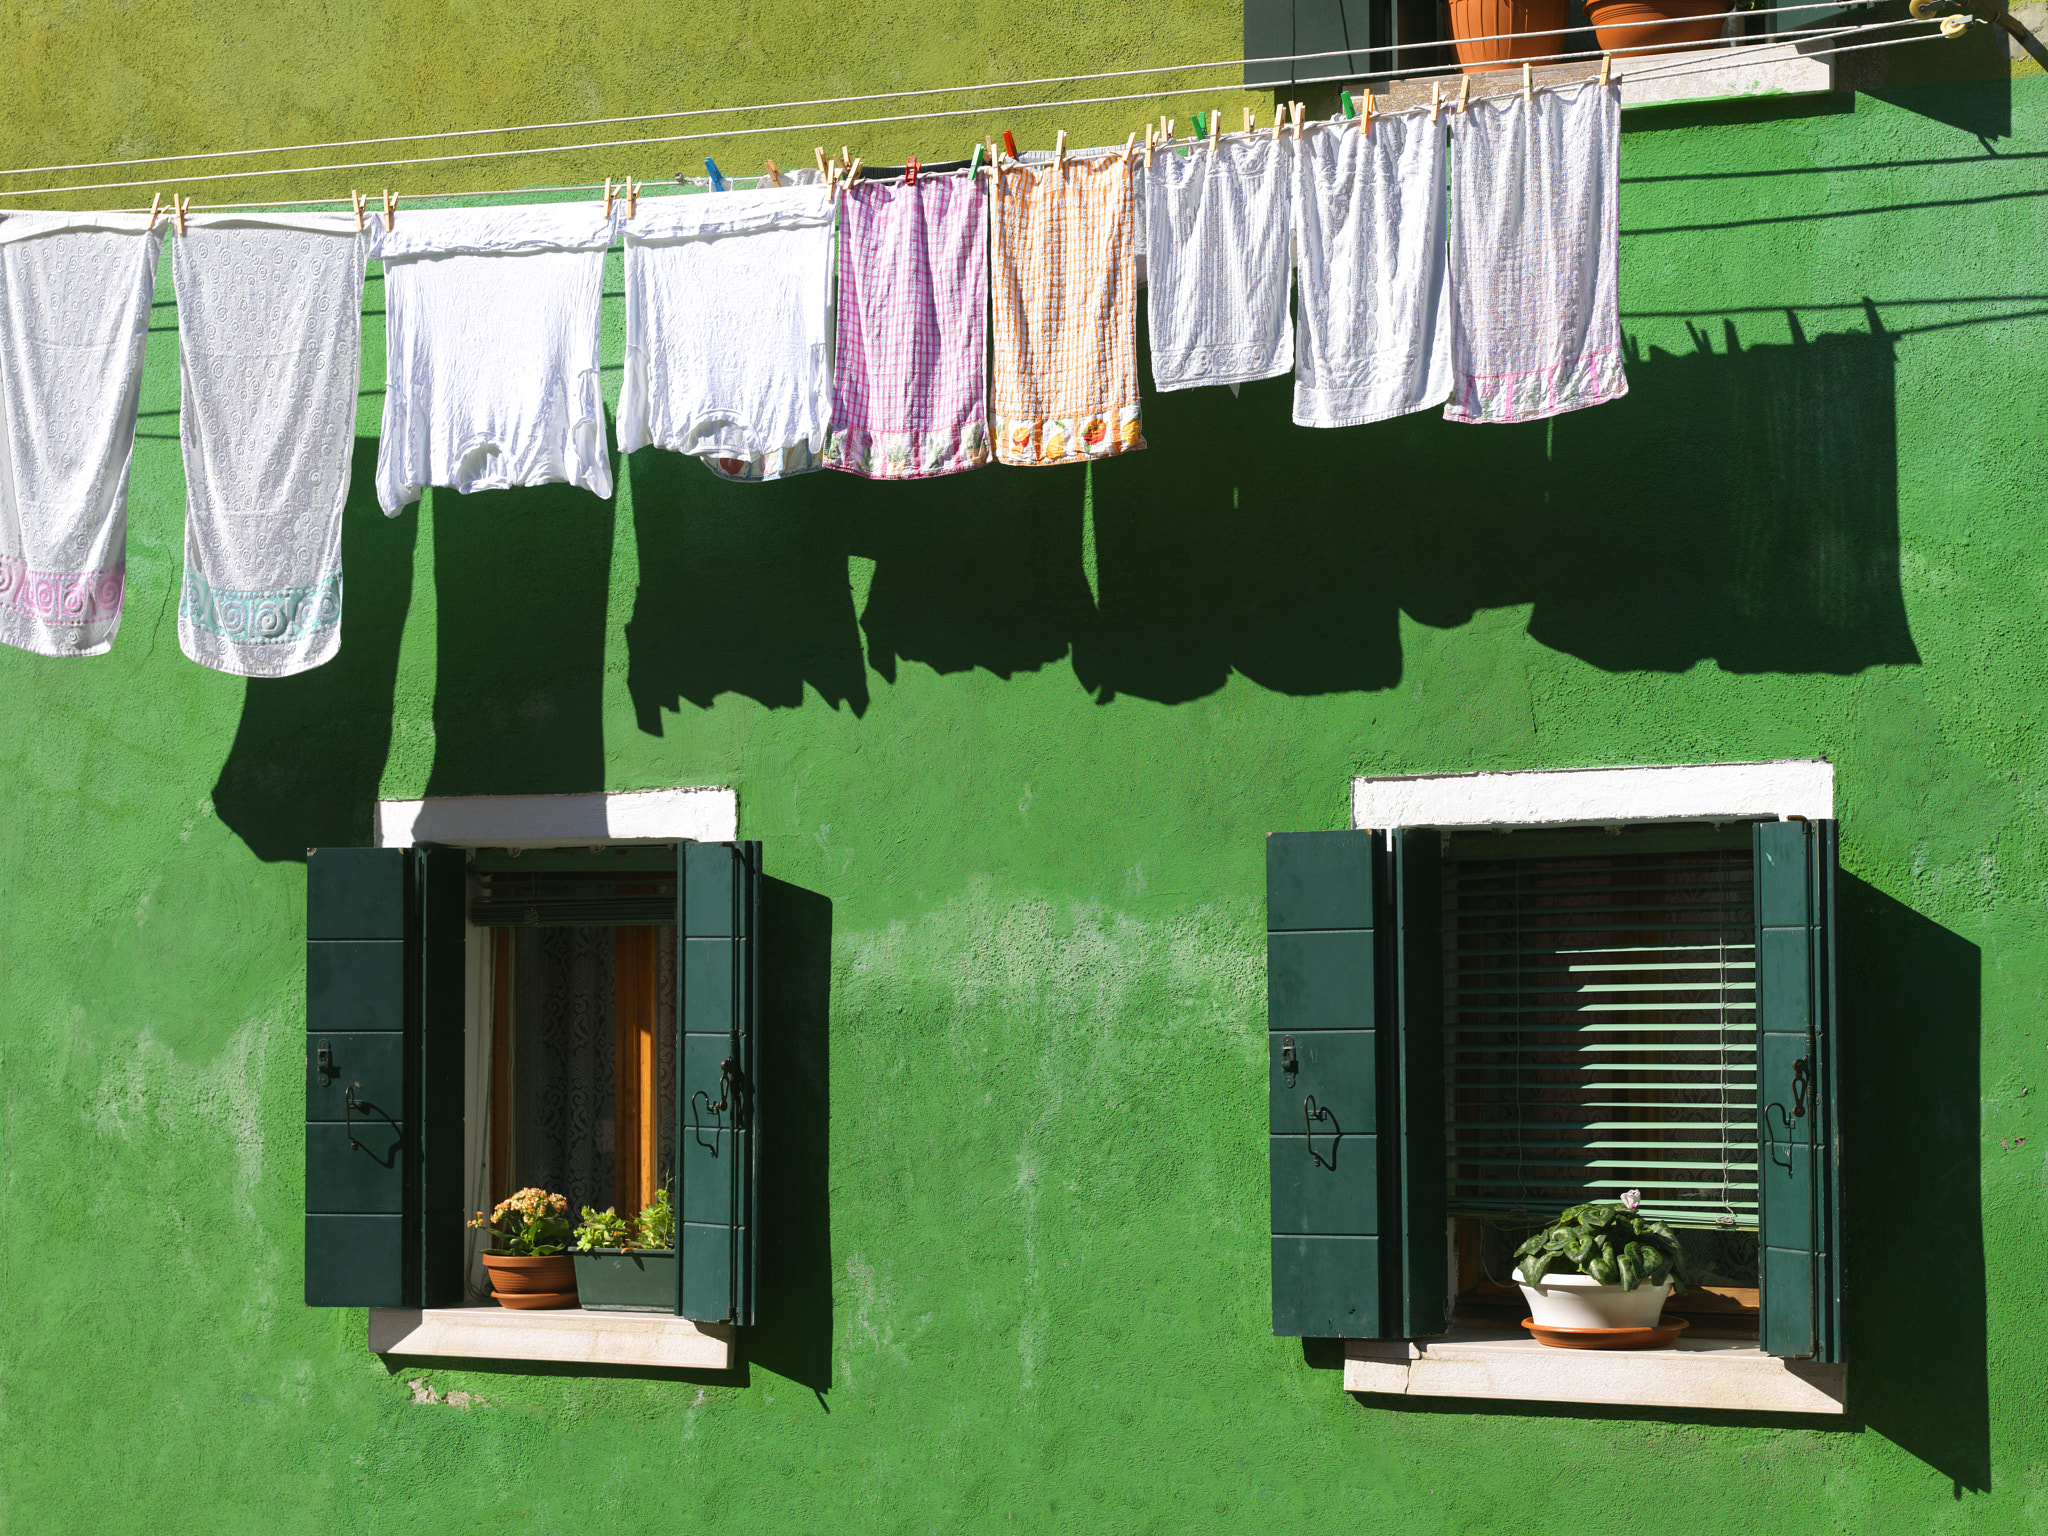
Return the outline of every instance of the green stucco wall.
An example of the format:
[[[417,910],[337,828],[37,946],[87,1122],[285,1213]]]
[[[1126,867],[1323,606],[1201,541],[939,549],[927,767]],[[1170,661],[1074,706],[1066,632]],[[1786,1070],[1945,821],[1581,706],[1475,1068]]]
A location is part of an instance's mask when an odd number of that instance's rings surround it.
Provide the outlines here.
[[[2048,830],[2043,808],[2048,569],[2041,542],[2048,97],[1986,54],[1933,65],[1906,53],[1872,90],[1816,101],[1631,114],[1625,138],[1622,281],[1632,392],[1624,402],[1526,428],[1455,428],[1427,415],[1336,433],[1289,426],[1289,382],[1146,398],[1147,452],[1100,465],[879,486],[836,475],[741,488],[652,450],[621,464],[615,505],[563,487],[429,501],[387,522],[370,491],[383,361],[373,272],[342,658],[300,679],[244,683],[186,662],[175,640],[182,515],[173,305],[159,291],[134,468],[127,618],[111,656],[79,662],[0,653],[0,1526],[23,1532],[1322,1530],[1420,1535],[1655,1527],[1704,1533],[2048,1530],[2044,1235]],[[1851,1410],[1845,1421],[1351,1398],[1326,1351],[1268,1335],[1261,835],[1345,823],[1351,774],[1795,757],[1836,763],[1845,878]],[[763,1321],[737,1378],[383,1363],[365,1350],[363,1314],[300,1305],[303,849],[366,840],[374,797],[729,783],[772,874],[809,893],[785,927]],[[1236,53],[1236,8],[755,7],[713,23],[672,7],[13,5],[0,38],[9,164],[800,97]],[[441,172],[451,190],[694,164],[667,151]],[[874,162],[959,139],[891,129],[852,142]],[[1137,104],[1067,121],[1082,144],[1137,125]],[[732,149],[727,169],[825,137]]]

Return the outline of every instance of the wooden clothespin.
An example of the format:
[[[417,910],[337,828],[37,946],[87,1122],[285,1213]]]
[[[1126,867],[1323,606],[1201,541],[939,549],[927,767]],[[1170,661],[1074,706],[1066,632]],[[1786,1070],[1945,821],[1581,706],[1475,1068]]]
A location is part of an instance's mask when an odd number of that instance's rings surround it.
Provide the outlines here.
[[[1434,125],[1438,120],[1441,107],[1441,95],[1440,82],[1433,81],[1431,95],[1431,121]]]
[[[387,234],[391,231],[395,224],[395,212],[398,199],[398,195],[387,189],[382,193],[384,226]]]
[[[626,184],[627,188],[627,211],[626,216],[629,221],[637,214],[637,199],[643,183],[634,180],[629,177]]]
[[[1244,133],[1248,138],[1254,133],[1256,126],[1256,115],[1254,110],[1248,107],[1243,110]]]
[[[862,164],[861,157],[853,157],[848,168],[845,182],[849,185],[858,178]]]
[[[1459,112],[1464,114],[1468,109],[1472,76],[1466,73],[1462,78],[1456,106]]]
[[[146,232],[153,232],[155,222],[159,216],[162,200],[160,191],[153,195]],[[358,208],[358,224],[361,228],[360,202]]]
[[[1369,135],[1374,114],[1374,99],[1372,91],[1368,87],[1363,94],[1363,109],[1361,125],[1361,133]]]
[[[1132,159],[1136,140],[1136,133],[1128,135],[1123,157],[1128,161]]]
[[[1286,115],[1286,105],[1276,99],[1275,108],[1275,113],[1272,131],[1273,142],[1277,143],[1280,139]]]
[[[818,171],[821,181],[827,177],[827,164],[824,150],[822,146],[816,146],[814,152]]]
[[[1598,80],[1600,88],[1604,89],[1609,87],[1613,57],[1612,53],[1603,53],[1601,63]]]
[[[1216,152],[1218,145],[1221,112],[1217,110],[1212,110],[1207,119],[1208,139],[1208,146],[1212,155]]]
[[[1054,163],[1056,169],[1063,171],[1064,167],[1067,138],[1067,130],[1061,129],[1056,133],[1055,156]]]
[[[177,232],[182,238],[186,233],[186,216],[190,207],[190,195],[180,198],[174,192],[174,200],[176,212]]]
[[[1159,120],[1160,132],[1160,139],[1162,143],[1169,141],[1171,137],[1172,119],[1162,113]]]
[[[612,179],[607,177],[604,183],[604,198],[603,217],[607,220],[611,219],[614,203],[614,193]]]
[[[765,173],[772,187],[780,188],[783,184],[780,171],[773,159],[765,161]]]
[[[1303,104],[1297,100],[1291,103],[1291,121],[1292,135],[1295,142],[1299,143],[1302,136],[1304,109]]]
[[[840,158],[842,163],[850,166],[856,158],[851,155],[850,148],[843,144]]]
[[[1522,93],[1526,104],[1533,102],[1533,93],[1532,78],[1533,72],[1532,65],[1525,61],[1523,65],[1523,89]]]
[[[366,227],[366,196],[358,191],[352,190],[351,199],[358,232],[363,232]]]
[[[1153,125],[1148,122],[1146,126],[1146,134],[1144,156],[1144,166],[1149,171],[1152,165],[1155,148],[1155,135],[1156,131]]]

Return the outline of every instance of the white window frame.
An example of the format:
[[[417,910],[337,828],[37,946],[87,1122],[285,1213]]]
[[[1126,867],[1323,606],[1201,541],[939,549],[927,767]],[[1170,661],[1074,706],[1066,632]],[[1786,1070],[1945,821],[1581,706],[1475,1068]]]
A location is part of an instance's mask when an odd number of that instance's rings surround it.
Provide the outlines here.
[[[1344,1388],[1364,1393],[1841,1415],[1846,1404],[1846,1366],[1774,1358],[1742,1340],[1681,1339],[1669,1347],[1634,1351],[1585,1351],[1551,1348],[1531,1338],[1478,1330],[1456,1330],[1440,1340],[1346,1340]],[[1352,822],[1356,829],[1392,830],[1404,827],[1459,829],[1618,827],[1633,824],[1834,817],[1834,765],[1821,759],[1753,762],[1401,776],[1358,776],[1352,780]]]
[[[452,797],[377,801],[375,820],[377,847],[407,847],[425,843],[464,847],[560,848],[737,840],[737,796],[728,786],[551,795]],[[380,1355],[541,1361],[721,1370],[733,1367],[733,1329],[669,1316],[585,1311],[514,1311],[487,1302],[448,1308],[371,1308],[368,1319],[369,1348]],[[465,1209],[478,1209],[483,1201],[482,1116],[472,1112],[488,1091],[486,1048],[490,1035],[490,948],[486,929],[465,922]],[[481,1248],[472,1242],[467,1277],[472,1294],[481,1289]]]

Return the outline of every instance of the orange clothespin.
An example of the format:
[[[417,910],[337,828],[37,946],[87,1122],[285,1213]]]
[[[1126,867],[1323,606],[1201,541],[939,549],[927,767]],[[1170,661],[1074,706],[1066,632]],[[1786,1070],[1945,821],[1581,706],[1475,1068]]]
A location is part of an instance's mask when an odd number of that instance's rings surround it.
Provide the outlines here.
[[[1055,168],[1063,171],[1067,139],[1066,129],[1059,129],[1056,134],[1055,157]]]
[[[1600,88],[1604,89],[1609,86],[1613,57],[1612,53],[1603,53],[1601,63],[1598,80]]]
[[[382,193],[384,223],[387,235],[395,225],[395,212],[398,199],[398,195],[387,189]]]
[[[153,232],[155,222],[159,216],[161,204],[161,193],[159,192],[153,195],[146,232]]]
[[[186,216],[190,206],[190,196],[178,197],[174,192],[174,201],[176,209],[177,232],[182,238],[186,233]]]
[[[765,172],[772,187],[780,188],[783,184],[780,173],[774,160],[766,160],[765,165]]]
[[[1369,135],[1371,130],[1371,124],[1374,114],[1374,100],[1372,91],[1368,87],[1363,93],[1363,102],[1360,131],[1362,135]]]
[[[614,193],[612,179],[607,177],[604,183],[604,194],[603,217],[608,220],[612,217],[614,201]]]
[[[363,232],[366,227],[366,196],[358,191],[352,190],[351,197],[352,205],[358,231]]]

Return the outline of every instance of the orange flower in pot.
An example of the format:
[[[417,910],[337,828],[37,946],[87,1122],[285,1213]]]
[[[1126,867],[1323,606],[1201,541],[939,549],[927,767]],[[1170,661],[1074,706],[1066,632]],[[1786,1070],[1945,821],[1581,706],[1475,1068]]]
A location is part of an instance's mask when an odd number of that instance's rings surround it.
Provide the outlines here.
[[[1462,70],[1471,73],[1512,68],[1522,61],[1546,58],[1565,51],[1568,0],[1448,0],[1452,30]]]
[[[566,1197],[534,1188],[520,1190],[495,1206],[488,1217],[479,1211],[468,1226],[490,1232],[493,1247],[482,1256],[498,1303],[510,1309],[537,1309],[569,1307],[578,1303],[574,1262],[567,1250],[571,1234]]]

